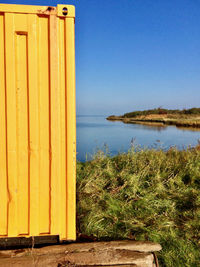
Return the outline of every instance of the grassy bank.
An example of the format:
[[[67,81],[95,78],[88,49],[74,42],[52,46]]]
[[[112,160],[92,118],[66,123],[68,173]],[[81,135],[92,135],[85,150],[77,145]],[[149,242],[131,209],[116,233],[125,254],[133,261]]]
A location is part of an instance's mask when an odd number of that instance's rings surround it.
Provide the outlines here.
[[[149,123],[153,125],[157,124],[162,125],[174,125],[178,127],[187,127],[200,128],[200,108],[196,108],[180,110],[171,110],[159,108],[157,109],[148,110],[140,111],[136,111],[128,113],[123,114],[125,115],[120,116],[116,116],[114,115],[107,117],[107,120],[117,120],[122,121],[125,123],[145,123],[143,124]]]
[[[133,150],[126,154],[121,154],[117,156],[113,157],[106,156],[100,153],[90,162],[83,163],[77,162],[77,219],[79,232],[89,235],[94,235],[100,240],[132,239],[137,240],[148,240],[160,243],[163,248],[159,255],[159,261],[161,266],[180,267],[186,266],[191,267],[199,266],[200,260],[200,153],[199,146],[195,149],[188,149],[183,151],[179,151],[174,148],[165,152],[161,150],[142,150],[136,152]]]
[[[161,107],[158,108],[141,111],[135,111],[127,113],[126,113],[122,116],[128,118],[133,118],[133,117],[150,115],[154,114],[155,116],[156,114],[163,115],[173,115],[186,116],[190,115],[194,116],[196,115],[200,115],[200,108],[193,108],[180,110],[178,109],[165,109]]]

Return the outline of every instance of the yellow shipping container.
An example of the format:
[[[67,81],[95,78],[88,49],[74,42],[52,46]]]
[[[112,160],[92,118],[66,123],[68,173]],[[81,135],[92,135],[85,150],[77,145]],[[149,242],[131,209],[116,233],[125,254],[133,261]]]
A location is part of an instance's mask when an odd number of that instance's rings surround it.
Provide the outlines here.
[[[75,223],[75,173],[76,161],[75,94],[75,50],[74,35],[75,7],[68,5],[60,5],[56,7],[0,4],[0,237],[59,235],[61,240],[75,240],[76,236]]]

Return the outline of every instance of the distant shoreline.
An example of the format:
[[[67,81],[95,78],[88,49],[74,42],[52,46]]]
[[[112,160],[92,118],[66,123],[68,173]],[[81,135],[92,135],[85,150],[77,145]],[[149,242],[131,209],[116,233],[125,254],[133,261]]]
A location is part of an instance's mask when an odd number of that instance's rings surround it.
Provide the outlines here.
[[[174,110],[158,109],[142,111],[137,111],[129,113],[127,113],[121,116],[118,116],[112,115],[106,118],[107,120],[114,121],[121,121],[124,123],[139,124],[143,124],[153,126],[168,126],[173,125],[177,127],[185,127],[200,128],[200,109],[194,108],[193,109],[180,111],[178,110]]]

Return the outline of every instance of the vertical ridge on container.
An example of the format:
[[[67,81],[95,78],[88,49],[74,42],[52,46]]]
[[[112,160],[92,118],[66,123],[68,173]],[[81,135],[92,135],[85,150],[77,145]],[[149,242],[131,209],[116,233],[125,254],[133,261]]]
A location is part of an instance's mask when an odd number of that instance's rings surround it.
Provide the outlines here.
[[[52,155],[51,160],[51,230],[52,234],[56,234],[59,232],[60,220],[59,186],[60,182],[60,144],[59,140],[60,132],[60,118],[59,105],[60,105],[59,101],[58,78],[58,28],[57,17],[50,15],[50,34],[49,32],[50,40],[50,69],[51,81],[50,85],[51,89],[51,95],[50,99],[51,103],[51,152]]]
[[[76,204],[75,197],[76,197],[74,193],[76,184],[75,183],[75,175],[76,153],[75,138],[76,134],[75,126],[73,123],[75,120],[75,66],[74,62],[75,54],[74,26],[74,19],[72,18],[67,19],[69,20],[65,20],[66,56],[66,99],[67,129],[67,188],[67,194],[66,192],[67,200],[67,221],[66,225],[67,229],[67,235],[68,239],[74,239],[76,235],[75,228],[72,226],[76,224],[75,209],[76,211],[75,202]]]
[[[29,125],[28,120],[29,116],[28,115],[28,81],[27,77],[28,73],[27,46],[27,35],[25,34],[17,33],[15,36],[15,54],[16,76],[16,115],[17,147],[17,189],[18,207],[17,211],[18,215],[18,228],[19,234],[28,234],[28,213],[29,199],[28,195],[29,177],[29,155],[28,151],[29,143],[28,145],[29,140],[28,136],[29,131],[28,126]]]
[[[61,190],[61,214],[62,218],[61,219],[61,223],[60,227],[62,235],[59,238],[66,237],[66,181],[67,177],[66,170],[66,114],[65,110],[66,102],[66,74],[65,76],[66,70],[66,58],[65,49],[66,45],[65,40],[65,19],[60,17],[59,22],[59,72],[60,76],[59,80],[60,96],[60,103],[61,125],[61,134],[60,138],[61,144],[61,177],[62,175],[61,182],[61,186],[60,184]]]
[[[28,21],[28,32],[30,33],[28,37],[29,56],[29,116],[30,122],[29,120],[30,134],[30,167],[30,209],[29,214],[30,212],[29,234],[33,236],[39,235],[39,226],[38,222],[39,214],[39,177],[40,179],[39,171],[40,167],[39,162],[39,110],[40,112],[39,105],[39,89],[38,69],[35,67],[38,66],[38,16],[34,14],[30,14]]]
[[[50,159],[50,129],[50,102],[50,92],[49,88],[50,84],[49,61],[49,18],[46,16],[39,16],[38,21],[38,67],[39,85],[38,83],[39,97],[38,99],[39,103],[39,159],[40,163],[39,172],[40,179],[39,180],[39,205],[40,227],[40,233],[50,233],[50,227],[49,229],[50,219],[49,209],[50,198],[49,194],[50,178],[50,172],[49,170],[51,162]]]
[[[16,89],[15,66],[15,62],[14,47],[15,43],[14,27],[14,14],[10,13],[5,13],[5,41],[6,45],[5,49],[6,57],[6,79],[7,101],[7,139],[8,161],[8,177],[9,199],[9,206],[8,211],[9,215],[8,226],[8,236],[18,236],[18,228],[17,205],[18,204],[17,197],[17,140],[16,109]]]
[[[6,124],[6,88],[5,83],[6,85],[5,76],[5,45],[4,47],[5,41],[5,27],[4,18],[3,14],[0,14],[0,44],[2,48],[0,51],[0,89],[1,87],[0,94],[0,200],[1,204],[0,219],[0,236],[3,235],[7,235],[7,204],[8,200],[7,191],[7,151]]]

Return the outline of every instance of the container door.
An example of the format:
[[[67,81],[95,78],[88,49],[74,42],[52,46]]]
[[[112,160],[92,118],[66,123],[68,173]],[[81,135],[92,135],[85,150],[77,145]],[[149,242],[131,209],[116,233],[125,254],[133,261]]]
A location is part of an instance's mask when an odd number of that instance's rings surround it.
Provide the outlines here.
[[[74,7],[61,5],[57,7],[47,7],[12,5],[0,5],[0,120],[0,197],[2,205],[0,217],[0,236],[26,236],[49,235],[60,235],[60,239],[75,239],[75,100],[75,75],[74,42]]]

